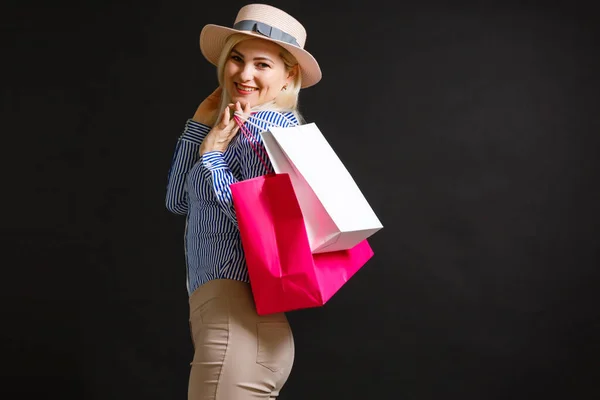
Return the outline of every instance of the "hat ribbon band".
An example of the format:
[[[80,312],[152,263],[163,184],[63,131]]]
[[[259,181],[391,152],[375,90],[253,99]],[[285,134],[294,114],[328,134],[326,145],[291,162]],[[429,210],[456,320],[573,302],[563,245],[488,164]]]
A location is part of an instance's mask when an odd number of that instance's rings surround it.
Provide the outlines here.
[[[300,47],[295,37],[277,28],[261,22],[253,20],[243,20],[234,24],[232,28],[238,30],[255,32],[272,39],[282,41],[291,44],[295,46]]]

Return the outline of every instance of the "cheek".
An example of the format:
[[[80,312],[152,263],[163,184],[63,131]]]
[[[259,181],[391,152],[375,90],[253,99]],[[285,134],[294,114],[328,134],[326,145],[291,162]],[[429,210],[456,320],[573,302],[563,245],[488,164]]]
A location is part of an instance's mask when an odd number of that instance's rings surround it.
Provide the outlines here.
[[[237,71],[237,68],[235,64],[231,62],[227,62],[224,69],[224,75],[223,73],[224,78],[226,81],[230,81]]]
[[[226,81],[229,80],[232,74],[231,69],[231,67],[227,64],[224,69],[223,72],[223,76]]]
[[[268,79],[264,79],[261,83],[260,81],[262,89],[270,95],[276,95],[284,84],[285,83],[281,80],[277,78],[272,77],[268,77]]]

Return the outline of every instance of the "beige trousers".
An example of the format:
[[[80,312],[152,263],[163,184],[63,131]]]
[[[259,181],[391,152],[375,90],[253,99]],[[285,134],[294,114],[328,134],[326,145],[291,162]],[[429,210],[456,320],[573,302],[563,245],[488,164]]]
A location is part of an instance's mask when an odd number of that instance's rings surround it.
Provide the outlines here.
[[[188,400],[232,400],[271,399],[276,398],[288,378],[292,368],[295,352],[293,336],[286,316],[282,313],[260,316],[256,312],[250,286],[246,283],[227,279],[220,279],[207,282],[194,291],[190,297],[190,326],[194,350],[194,354],[189,379]]]

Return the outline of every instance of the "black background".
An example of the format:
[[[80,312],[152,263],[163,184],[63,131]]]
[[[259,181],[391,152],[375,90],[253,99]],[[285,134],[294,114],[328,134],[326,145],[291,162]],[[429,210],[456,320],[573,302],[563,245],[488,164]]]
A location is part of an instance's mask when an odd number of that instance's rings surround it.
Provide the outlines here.
[[[521,399],[544,398],[595,399],[599,397],[599,227],[599,35],[592,7],[574,2],[420,2],[346,1],[334,2],[268,1],[292,14],[308,28],[307,48],[321,62],[323,81],[301,93],[301,108],[307,120],[318,124],[385,225],[370,241],[376,255],[325,307],[289,313],[297,345],[296,364],[281,399]],[[222,2],[149,0],[142,2],[7,2],[10,12],[2,12],[2,230],[3,359],[2,390],[19,399],[52,394],[64,398],[107,399],[185,399],[191,353],[182,240],[184,218],[167,213],[164,204],[166,177],[176,139],[198,104],[216,86],[216,72],[198,50],[198,36],[203,24],[231,25],[243,1]]]

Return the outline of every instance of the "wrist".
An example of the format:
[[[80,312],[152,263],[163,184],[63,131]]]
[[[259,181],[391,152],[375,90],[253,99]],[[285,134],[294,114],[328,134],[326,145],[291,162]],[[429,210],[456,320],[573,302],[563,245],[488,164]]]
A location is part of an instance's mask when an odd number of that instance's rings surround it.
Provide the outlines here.
[[[226,149],[225,147],[216,143],[207,143],[207,140],[205,140],[200,147],[199,152],[200,156],[202,156],[206,153],[211,152],[217,152],[224,153]]]

